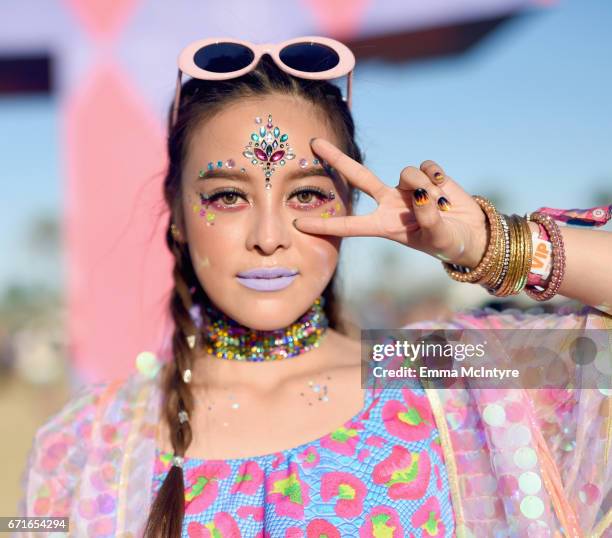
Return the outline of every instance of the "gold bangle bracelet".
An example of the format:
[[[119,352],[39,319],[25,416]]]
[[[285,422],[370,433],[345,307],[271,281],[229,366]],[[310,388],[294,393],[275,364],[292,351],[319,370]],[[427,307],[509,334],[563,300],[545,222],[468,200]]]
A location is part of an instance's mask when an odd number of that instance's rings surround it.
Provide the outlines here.
[[[514,213],[510,218],[511,224],[511,246],[512,250],[510,264],[510,269],[508,273],[508,277],[499,292],[504,296],[514,295],[519,293],[518,289],[523,275],[527,246],[525,241],[524,230],[521,224],[520,217]]]
[[[520,293],[526,286],[533,259],[533,242],[531,232],[526,215],[523,217],[517,217],[522,230],[524,249],[524,256],[520,279],[515,290],[516,294]]]
[[[487,288],[492,288],[494,284],[501,274],[503,269],[504,243],[503,223],[504,219],[500,213],[497,213],[498,225],[500,231],[494,239],[496,240],[496,250],[497,254],[493,261],[490,269],[488,273],[484,274],[482,278],[475,283],[481,285]]]
[[[518,250],[519,248],[514,215],[510,215],[508,218],[509,240],[510,249],[508,266],[508,270],[506,276],[502,282],[496,293],[496,296],[501,297],[506,297],[510,294],[515,278],[517,266]]]
[[[518,253],[515,277],[510,293],[512,295],[516,295],[522,290],[521,285],[523,281],[525,273],[525,265],[528,254],[528,246],[525,235],[524,228],[522,224],[522,218],[518,215],[514,215],[515,227],[517,235],[518,245]]]
[[[520,278],[520,273],[523,257],[523,250],[522,234],[519,223],[517,219],[517,215],[513,214],[512,217],[516,249],[513,267],[513,272],[512,279],[509,283],[507,291],[508,295],[513,295],[517,284]]]
[[[490,235],[488,244],[484,256],[477,266],[473,271],[461,266],[460,270],[456,270],[457,265],[446,262],[442,262],[444,268],[448,275],[456,281],[474,283],[482,279],[484,275],[488,273],[498,254],[498,235],[501,231],[496,209],[490,201],[483,197],[475,194],[473,198],[479,205],[484,212],[488,220],[490,227]]]
[[[492,295],[496,295],[496,292],[499,288],[506,277],[509,269],[510,247],[508,217],[505,215],[501,214],[502,228],[503,234],[501,238],[502,243],[502,247],[500,251],[500,263],[501,269],[500,273],[496,278],[492,285],[486,290]]]

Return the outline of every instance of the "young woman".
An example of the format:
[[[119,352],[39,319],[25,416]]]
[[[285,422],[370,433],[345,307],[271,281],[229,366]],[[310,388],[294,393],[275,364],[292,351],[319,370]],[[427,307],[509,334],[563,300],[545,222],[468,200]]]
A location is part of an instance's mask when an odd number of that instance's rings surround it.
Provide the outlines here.
[[[350,54],[341,43],[312,37],[268,50],[269,56],[243,42],[216,44],[213,40],[188,47],[181,57],[181,69],[195,77],[178,87],[168,135],[169,165],[163,188],[169,212],[167,244],[175,260],[170,310],[174,324],[171,358],[162,367],[138,371],[124,381],[86,387],[37,433],[28,468],[23,515],[70,517],[70,536],[328,537],[557,536],[603,536],[609,524],[610,386],[575,390],[575,367],[559,390],[534,391],[523,388],[434,388],[407,381],[398,388],[362,388],[360,343],[347,337],[334,291],[342,236],[384,237],[438,257],[452,278],[485,286],[493,295],[504,296],[524,291],[543,301],[558,293],[585,303],[581,310],[540,314],[483,310],[457,313],[453,320],[414,324],[424,328],[523,329],[525,343],[540,329],[612,329],[611,235],[605,232],[559,226],[542,211],[528,219],[501,215],[485,199],[469,195],[432,160],[402,169],[397,187],[387,186],[363,165],[348,101],[325,77],[352,69]],[[554,218],[598,225],[610,219],[610,208],[599,208],[582,215],[561,211]],[[379,207],[369,216],[351,216],[358,189],[375,198]]]

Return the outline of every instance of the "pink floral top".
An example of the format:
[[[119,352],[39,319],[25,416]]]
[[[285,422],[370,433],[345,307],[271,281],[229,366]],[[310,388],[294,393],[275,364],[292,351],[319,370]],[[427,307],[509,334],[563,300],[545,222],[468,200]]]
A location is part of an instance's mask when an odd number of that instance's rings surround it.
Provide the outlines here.
[[[494,330],[520,329],[519,347],[540,347],[543,328],[559,336],[553,349],[566,349],[567,329],[591,337],[594,331],[605,336],[593,364],[600,369],[597,387],[578,388],[584,369],[564,353],[560,358],[568,377],[556,390],[462,387],[451,389],[426,388],[424,392],[386,388],[370,395],[365,410],[342,427],[317,441],[269,456],[217,462],[187,461],[187,532],[204,536],[263,536],[312,536],[352,536],[378,538],[428,537],[437,532],[464,538],[491,536],[599,538],[612,536],[612,401],[611,390],[612,314],[590,307],[568,308],[552,312],[480,309],[455,313],[450,321],[421,321],[405,328]],[[70,517],[70,537],[135,538],[143,535],[155,489],[168,465],[167,458],[158,462],[156,435],[163,410],[163,390],[159,374],[137,371],[125,379],[85,386],[36,433],[23,476],[23,492],[19,515]],[[492,365],[504,365],[504,356],[494,352],[486,356]],[[56,532],[22,532],[19,537],[57,536]]]
[[[447,476],[438,433],[427,396],[421,387],[397,389],[367,389],[365,407],[356,415],[328,435],[293,448],[262,456],[221,460],[185,459],[185,513],[182,536],[224,538],[379,537],[393,536],[418,537],[449,537],[453,535],[454,521]],[[153,499],[170,467],[171,453],[161,453],[157,450],[152,491]]]

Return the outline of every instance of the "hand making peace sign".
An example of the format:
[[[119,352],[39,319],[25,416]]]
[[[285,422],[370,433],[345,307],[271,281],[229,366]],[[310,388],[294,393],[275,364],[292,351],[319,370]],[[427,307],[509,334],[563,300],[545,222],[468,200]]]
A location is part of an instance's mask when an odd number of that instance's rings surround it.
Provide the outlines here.
[[[344,237],[357,236],[383,237],[427,253],[444,261],[474,268],[483,257],[487,243],[487,227],[485,214],[473,198],[467,193],[434,162],[429,160],[422,163],[420,169],[410,166],[403,169],[397,187],[389,187],[366,167],[351,158],[325,139],[315,138],[310,142],[314,153],[343,176],[348,182],[372,197],[378,204],[377,210],[367,215],[342,216],[330,218],[302,217],[295,220],[294,224],[298,230],[309,233]],[[449,202],[450,206],[437,202],[442,196]]]

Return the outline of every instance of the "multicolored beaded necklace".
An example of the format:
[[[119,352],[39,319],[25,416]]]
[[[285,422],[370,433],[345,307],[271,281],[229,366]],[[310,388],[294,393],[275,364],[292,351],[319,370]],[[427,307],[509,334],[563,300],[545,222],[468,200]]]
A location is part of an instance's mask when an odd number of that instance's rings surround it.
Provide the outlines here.
[[[325,301],[325,297],[319,296],[308,311],[287,327],[274,330],[256,330],[242,325],[212,305],[205,305],[205,311],[212,324],[203,323],[202,334],[206,349],[208,354],[222,359],[258,362],[263,361],[279,360],[296,356],[320,345],[322,338],[326,333],[328,326],[328,319],[323,308]]]

